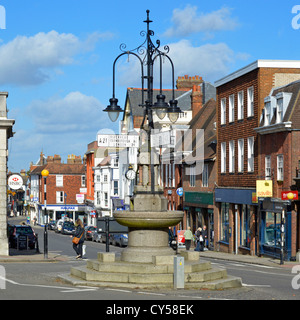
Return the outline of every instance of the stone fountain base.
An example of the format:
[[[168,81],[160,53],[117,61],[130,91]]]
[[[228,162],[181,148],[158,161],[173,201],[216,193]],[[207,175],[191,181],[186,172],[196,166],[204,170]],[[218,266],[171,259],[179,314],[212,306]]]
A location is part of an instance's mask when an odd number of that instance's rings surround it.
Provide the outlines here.
[[[175,256],[175,251],[169,247],[169,226],[173,226],[178,224],[182,220],[183,214],[181,211],[173,211],[151,212],[121,211],[123,212],[115,212],[114,217],[120,224],[128,226],[129,230],[128,235],[128,246],[123,251],[121,255],[121,261],[131,262],[152,263],[152,256]]]
[[[152,263],[128,262],[122,261],[116,257],[114,253],[98,253],[98,260],[88,260],[86,266],[72,267],[70,273],[57,276],[60,280],[75,286],[85,286],[138,289],[147,289],[151,290],[164,289],[174,290],[174,256],[152,256]],[[179,254],[184,257],[184,289],[195,289],[218,290],[234,288],[238,288],[242,286],[241,278],[228,276],[226,269],[220,268],[212,267],[210,262],[203,262],[199,261],[199,252],[182,250]]]
[[[175,251],[168,246],[168,227],[178,224],[182,219],[183,213],[179,211],[140,212],[132,211],[123,211],[119,212],[114,212],[114,217],[120,224],[128,226],[129,230],[128,239],[128,247],[121,252],[121,257],[116,257],[114,253],[98,253],[98,260],[88,260],[86,266],[71,268],[71,273],[59,276],[61,280],[78,286],[83,285],[100,287],[158,289],[174,289],[174,263]],[[234,288],[241,286],[241,279],[228,276],[225,269],[216,268],[211,266],[210,262],[203,262],[199,261],[199,252],[182,250],[178,254],[184,257],[184,288],[189,289],[209,289],[213,290],[217,289]]]

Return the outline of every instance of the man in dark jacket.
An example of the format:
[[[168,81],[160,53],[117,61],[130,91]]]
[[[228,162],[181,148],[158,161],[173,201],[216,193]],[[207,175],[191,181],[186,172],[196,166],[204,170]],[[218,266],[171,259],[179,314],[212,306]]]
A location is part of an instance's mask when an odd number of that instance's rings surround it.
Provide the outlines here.
[[[76,259],[82,259],[82,248],[84,241],[85,235],[85,231],[84,226],[81,220],[79,219],[77,219],[75,223],[75,227],[76,227],[74,235],[74,237],[80,238],[78,244],[73,243],[73,248],[75,251],[77,255]]]

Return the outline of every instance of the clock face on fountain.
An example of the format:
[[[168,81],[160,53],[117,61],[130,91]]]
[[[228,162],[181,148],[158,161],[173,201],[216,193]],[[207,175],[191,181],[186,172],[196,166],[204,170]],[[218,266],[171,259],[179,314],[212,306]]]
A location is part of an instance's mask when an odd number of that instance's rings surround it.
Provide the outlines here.
[[[136,173],[133,168],[129,168],[126,172],[125,175],[128,180],[132,180],[135,179],[136,175]]]

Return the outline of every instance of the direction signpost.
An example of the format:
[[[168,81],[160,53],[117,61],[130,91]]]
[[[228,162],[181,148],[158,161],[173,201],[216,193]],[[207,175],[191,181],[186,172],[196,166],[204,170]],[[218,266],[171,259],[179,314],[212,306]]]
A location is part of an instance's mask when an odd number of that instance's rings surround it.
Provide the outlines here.
[[[139,136],[137,135],[124,135],[104,134],[99,134],[97,137],[99,147],[103,146],[106,147],[117,147],[124,148],[129,147],[138,148],[139,146]]]

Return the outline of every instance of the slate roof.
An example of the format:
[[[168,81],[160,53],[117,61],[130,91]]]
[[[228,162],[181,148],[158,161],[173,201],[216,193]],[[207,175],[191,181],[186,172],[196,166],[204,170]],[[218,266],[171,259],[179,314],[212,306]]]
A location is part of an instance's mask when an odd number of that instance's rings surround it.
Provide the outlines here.
[[[144,108],[138,105],[142,103],[142,90],[139,88],[128,88],[127,91],[126,101],[128,101],[131,108],[130,107],[130,111],[132,116],[138,116],[143,117],[144,115]],[[174,93],[175,99],[179,100],[178,101],[178,105],[181,109],[182,111],[191,109],[191,99],[190,95],[192,90],[188,91],[174,90]],[[170,88],[169,90],[165,89],[161,91],[166,97],[165,101],[168,103],[172,98],[172,91]],[[154,103],[156,100],[156,95],[160,94],[159,93],[159,89],[153,89],[154,95],[153,93],[153,97]],[[146,101],[146,92],[145,90],[144,98]],[[125,112],[124,115],[125,117]]]
[[[274,96],[274,97],[279,93],[283,92],[284,93],[291,93],[292,95],[288,105],[285,112],[282,122],[287,122],[291,121],[292,123],[291,128],[294,129],[300,129],[300,80],[291,83],[287,85],[279,87],[272,89],[270,96]],[[276,114],[274,111],[271,121],[270,120],[270,125],[272,125],[276,124]],[[260,123],[260,127],[264,127],[264,117],[262,117]]]

